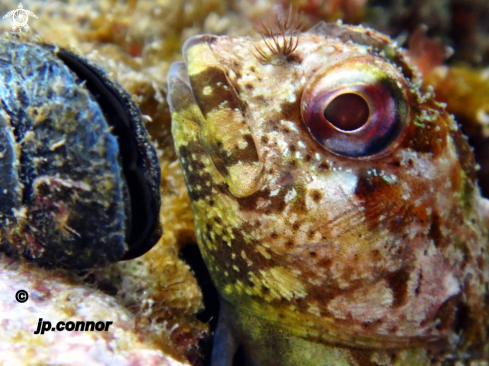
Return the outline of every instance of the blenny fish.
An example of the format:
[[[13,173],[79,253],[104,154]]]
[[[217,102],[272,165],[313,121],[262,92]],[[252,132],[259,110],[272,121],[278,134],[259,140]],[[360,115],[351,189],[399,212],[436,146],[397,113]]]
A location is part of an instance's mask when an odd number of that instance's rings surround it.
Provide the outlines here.
[[[274,31],[266,27],[261,40],[241,37],[202,35],[192,37],[183,45],[184,62],[173,63],[168,77],[173,136],[192,204],[199,247],[221,297],[221,309],[211,363],[215,366],[231,366],[239,348],[246,365],[359,365],[486,365],[489,358],[488,223],[489,202],[480,196],[472,150],[453,117],[435,100],[431,89],[421,87],[421,77],[394,41],[377,31],[359,26],[321,23],[304,33],[293,19],[287,18]]]

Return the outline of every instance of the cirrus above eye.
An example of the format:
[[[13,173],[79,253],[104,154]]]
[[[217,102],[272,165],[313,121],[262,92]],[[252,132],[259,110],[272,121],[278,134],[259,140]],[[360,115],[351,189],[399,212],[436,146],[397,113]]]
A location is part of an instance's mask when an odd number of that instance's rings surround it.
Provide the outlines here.
[[[406,82],[398,70],[390,64],[372,56],[358,56],[333,64],[327,65],[314,74],[306,86],[302,99],[302,111],[303,119],[314,138],[328,150],[337,154],[350,157],[361,157],[375,155],[387,149],[396,140],[406,123],[408,111],[404,90],[406,86]]]

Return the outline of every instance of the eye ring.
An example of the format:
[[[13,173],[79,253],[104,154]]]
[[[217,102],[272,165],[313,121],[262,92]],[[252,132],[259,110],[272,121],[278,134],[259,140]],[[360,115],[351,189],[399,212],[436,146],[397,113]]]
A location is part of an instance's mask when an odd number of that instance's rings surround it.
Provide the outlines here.
[[[326,65],[315,73],[306,85],[302,98],[301,108],[303,119],[313,138],[327,150],[336,154],[352,158],[361,158],[382,155],[396,142],[408,123],[410,112],[407,100],[408,84],[399,70],[387,62],[377,57],[371,56],[354,56],[335,63]],[[336,103],[335,108],[331,112],[327,109]]]

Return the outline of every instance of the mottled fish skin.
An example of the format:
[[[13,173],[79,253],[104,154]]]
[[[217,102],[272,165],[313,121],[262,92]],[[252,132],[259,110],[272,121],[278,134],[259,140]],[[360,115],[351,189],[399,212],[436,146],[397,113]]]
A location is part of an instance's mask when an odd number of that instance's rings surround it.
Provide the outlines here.
[[[200,249],[223,300],[212,364],[230,366],[235,350],[242,345],[249,365],[453,365],[470,365],[489,358],[488,233],[488,202],[480,196],[475,178],[476,166],[471,149],[454,120],[428,90],[421,90],[419,76],[402,56],[402,51],[387,37],[369,28],[321,23],[308,32],[299,34],[298,49],[276,62],[272,53],[268,63],[256,56],[256,49],[267,49],[262,40],[205,35],[193,37],[183,47],[185,62],[173,64],[168,78],[175,147],[181,163],[193,209]],[[379,80],[395,103],[385,109],[395,117],[396,129],[386,141],[370,145],[370,135],[350,145],[346,139],[338,145],[321,144],[308,126],[308,108],[313,87],[339,71],[368,80]],[[354,150],[365,142],[369,149]],[[335,87],[343,88],[341,77]]]

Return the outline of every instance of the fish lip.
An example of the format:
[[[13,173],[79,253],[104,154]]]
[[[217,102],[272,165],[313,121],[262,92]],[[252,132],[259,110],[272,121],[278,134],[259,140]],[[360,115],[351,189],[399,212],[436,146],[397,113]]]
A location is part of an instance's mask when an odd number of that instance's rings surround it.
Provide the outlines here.
[[[203,35],[196,35],[189,38],[185,41],[182,47],[182,53],[184,57],[185,63],[187,63],[188,52],[187,51],[191,48],[195,46],[203,43],[207,43],[212,50],[211,46],[218,38],[218,36],[206,34],[201,34]]]
[[[184,83],[186,86],[190,88],[190,84],[188,76],[187,67],[185,62],[181,61],[176,61],[172,63],[168,72],[167,79],[167,83],[170,88],[173,82],[177,79]]]
[[[173,109],[170,94],[171,89],[174,82],[178,80],[184,84],[193,94],[193,89],[190,82],[187,68],[188,62],[188,50],[195,46],[203,43],[207,43],[211,49],[213,51],[210,45],[216,41],[218,37],[212,35],[206,34],[201,35],[196,35],[189,38],[185,41],[182,47],[182,53],[185,61],[176,61],[172,63],[168,72],[167,77],[168,92],[167,97],[167,101],[169,106]]]
[[[189,81],[187,69],[185,62],[181,61],[174,61],[171,65],[167,75],[167,82],[168,90],[166,99],[172,113],[175,109],[172,101],[171,92],[173,84],[177,81],[183,83],[191,91],[191,86]]]

